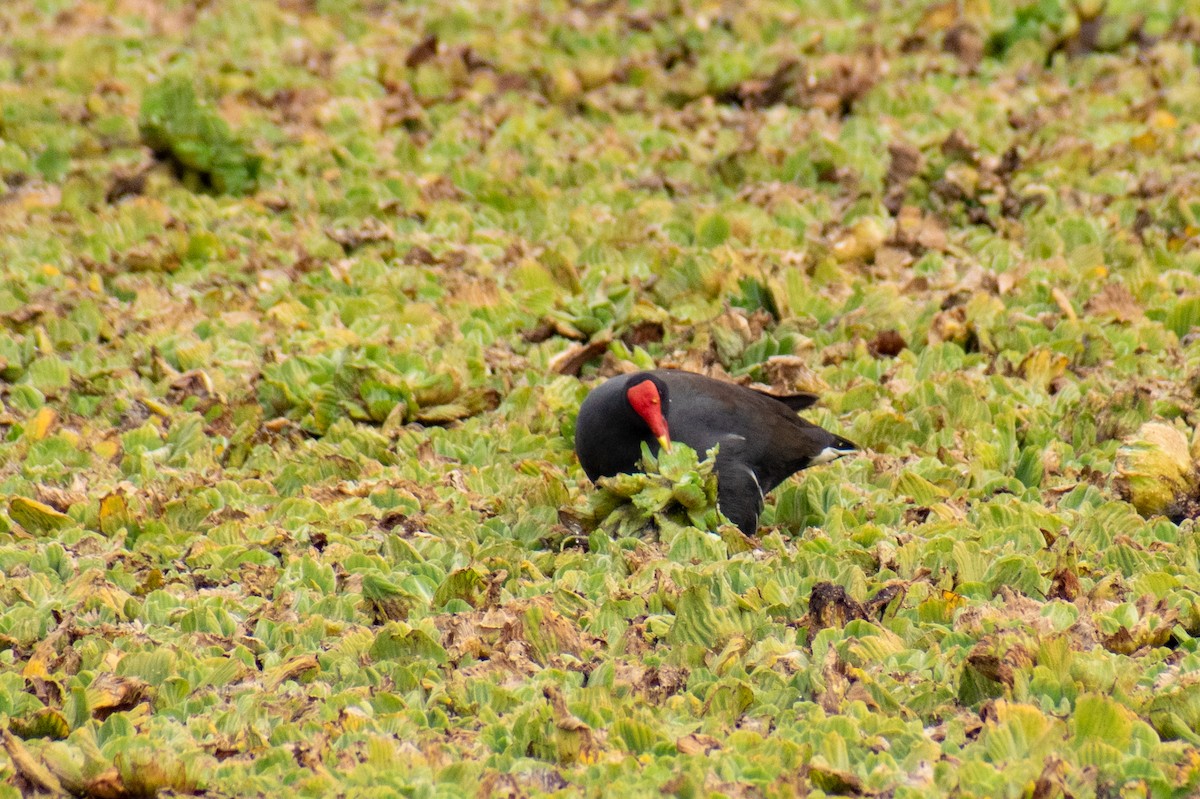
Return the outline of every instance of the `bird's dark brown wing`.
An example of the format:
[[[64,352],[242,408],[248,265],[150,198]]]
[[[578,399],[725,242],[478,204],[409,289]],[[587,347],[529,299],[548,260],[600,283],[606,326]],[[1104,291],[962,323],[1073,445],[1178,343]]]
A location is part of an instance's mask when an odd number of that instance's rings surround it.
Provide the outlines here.
[[[796,471],[803,468],[825,448],[835,443],[835,436],[798,416],[788,403],[740,385],[715,380],[691,373],[661,370],[657,374],[670,388],[671,397],[668,420],[673,438],[688,444],[702,454],[715,444],[721,444],[722,459],[731,459],[749,466],[759,481],[761,493],[766,493]]]

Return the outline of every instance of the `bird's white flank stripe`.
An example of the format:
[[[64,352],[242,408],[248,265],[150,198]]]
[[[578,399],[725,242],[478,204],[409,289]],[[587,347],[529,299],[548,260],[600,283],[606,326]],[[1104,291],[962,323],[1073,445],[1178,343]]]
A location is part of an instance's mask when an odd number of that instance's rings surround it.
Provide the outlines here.
[[[754,470],[750,466],[743,465],[743,467],[751,476],[760,495],[760,498],[765,499],[765,495],[762,490],[761,485]]]

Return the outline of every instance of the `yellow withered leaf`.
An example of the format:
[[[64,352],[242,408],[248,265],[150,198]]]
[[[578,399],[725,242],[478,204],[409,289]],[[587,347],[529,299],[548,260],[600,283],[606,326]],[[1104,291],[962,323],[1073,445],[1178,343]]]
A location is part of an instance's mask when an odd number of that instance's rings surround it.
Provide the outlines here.
[[[118,493],[110,493],[102,498],[100,502],[99,517],[101,531],[110,534],[128,522],[128,504],[124,496]]]
[[[37,757],[26,748],[23,743],[6,728],[0,728],[0,739],[16,771],[35,787],[41,790],[60,796],[64,792],[61,783],[46,767]]]
[[[1063,313],[1065,317],[1072,321],[1077,321],[1077,315],[1069,298],[1058,288],[1056,287],[1051,290],[1051,295],[1055,302]]]
[[[841,262],[872,258],[887,239],[887,231],[880,221],[872,217],[861,217],[841,237],[832,244],[831,251],[836,259]]]
[[[170,416],[170,408],[164,404],[151,398],[143,398],[140,402],[152,413],[164,418]]]
[[[119,443],[114,440],[103,440],[94,444],[92,447],[93,452],[100,458],[104,460],[111,460],[117,456],[120,451]]]
[[[25,679],[30,680],[35,678],[46,679],[50,679],[50,674],[43,659],[36,654],[30,657],[22,671],[22,675]]]
[[[57,413],[54,409],[44,406],[37,411],[28,428],[28,434],[31,439],[36,440],[40,440],[45,438],[51,429],[57,419]]]
[[[9,720],[10,730],[26,740],[37,738],[46,738],[56,740],[62,740],[70,734],[70,726],[66,719],[60,711],[54,708],[44,707],[26,717],[16,717]]]
[[[74,520],[67,515],[46,504],[24,497],[12,497],[8,504],[8,515],[29,533],[43,533],[57,531],[73,524]]]
[[[1178,119],[1170,112],[1162,109],[1158,109],[1151,114],[1149,122],[1152,127],[1160,129],[1172,129],[1178,127]]]
[[[287,680],[299,680],[304,674],[320,667],[319,661],[315,655],[305,655],[295,657],[267,671],[264,677],[264,683],[271,691]]]
[[[939,31],[947,29],[960,20],[985,20],[991,16],[990,2],[985,0],[946,0],[944,2],[936,3],[928,7],[923,14],[917,26],[917,31]]]
[[[935,4],[926,9],[922,16],[918,28],[925,30],[943,30],[950,27],[958,18],[957,3],[953,0]]]
[[[957,608],[966,602],[966,598],[963,596],[951,590],[943,589],[941,592],[942,600],[948,605],[950,609],[955,609]]]
[[[145,701],[150,692],[149,685],[142,680],[131,677],[124,677],[109,673],[105,673],[98,676],[86,689],[88,706],[93,715],[105,718],[113,712],[122,711],[130,711]]]
[[[1193,496],[1200,479],[1192,457],[1187,436],[1177,428],[1161,422],[1147,422],[1133,435],[1126,437],[1117,451],[1115,462],[1118,488],[1126,499],[1131,502],[1142,516],[1173,515],[1186,505],[1189,497]]]
[[[1139,153],[1148,154],[1155,152],[1158,148],[1158,136],[1152,131],[1146,131],[1130,139],[1132,145]]]
[[[1069,364],[1069,359],[1064,355],[1045,349],[1038,349],[1028,355],[1021,363],[1020,368],[1023,375],[1029,382],[1044,387],[1048,386],[1053,380],[1064,375]]]

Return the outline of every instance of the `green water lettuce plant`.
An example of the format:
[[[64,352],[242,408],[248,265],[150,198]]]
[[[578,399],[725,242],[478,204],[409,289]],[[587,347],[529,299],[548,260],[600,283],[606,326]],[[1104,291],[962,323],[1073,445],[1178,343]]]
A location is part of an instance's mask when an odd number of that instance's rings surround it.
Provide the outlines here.
[[[221,194],[245,194],[254,190],[258,181],[263,159],[235,134],[214,109],[202,103],[190,78],[180,74],[173,74],[147,88],[142,101],[139,119],[139,129],[144,143],[160,158],[173,164],[186,181]]]

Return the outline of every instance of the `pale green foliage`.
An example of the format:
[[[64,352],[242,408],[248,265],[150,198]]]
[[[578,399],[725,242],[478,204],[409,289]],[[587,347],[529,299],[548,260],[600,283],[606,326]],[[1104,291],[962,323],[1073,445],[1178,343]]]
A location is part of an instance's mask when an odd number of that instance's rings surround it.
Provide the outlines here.
[[[715,530],[719,523],[717,509],[717,481],[714,469],[716,450],[702,462],[698,461],[696,452],[686,445],[676,443],[671,450],[652,455],[644,446],[640,473],[618,475],[601,479],[589,502],[589,516],[608,534],[620,537],[641,535],[656,529],[663,531],[685,525],[706,530]]]

